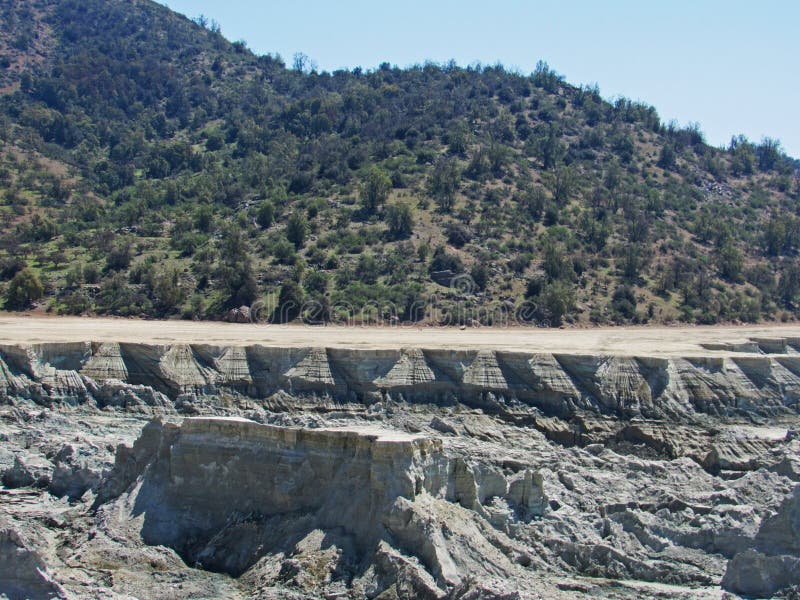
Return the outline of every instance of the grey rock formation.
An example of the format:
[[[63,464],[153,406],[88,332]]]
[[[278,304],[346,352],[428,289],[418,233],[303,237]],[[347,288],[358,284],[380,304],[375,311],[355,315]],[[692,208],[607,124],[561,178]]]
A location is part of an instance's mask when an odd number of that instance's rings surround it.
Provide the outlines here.
[[[722,582],[723,588],[742,595],[761,597],[770,597],[791,587],[800,586],[800,487],[796,487],[792,496],[786,499],[775,515],[763,521],[755,538],[753,547],[735,555],[729,564]]]
[[[253,382],[245,349],[241,347],[227,347],[218,355],[211,354],[211,360],[213,364],[213,368],[219,373],[221,382],[232,385],[239,384],[249,384]]]
[[[81,369],[81,373],[88,377],[100,382],[111,379],[124,381],[128,379],[128,370],[121,353],[120,346],[118,343],[105,343],[95,345],[91,355]]]
[[[332,391],[343,386],[338,374],[335,376],[327,350],[323,348],[312,348],[296,364],[286,371],[284,375],[291,383],[294,389],[309,391]]]
[[[35,547],[5,520],[0,520],[0,596],[6,597],[11,600],[67,598],[63,588],[52,579],[45,562]]]
[[[546,504],[540,475],[528,470],[507,478],[502,472],[477,462],[467,467],[462,459],[451,458],[436,439],[373,427],[298,429],[264,425],[238,418],[187,418],[179,429],[152,424],[132,451],[122,450],[106,489],[101,491],[101,510],[143,515],[141,534],[144,543],[173,547],[187,562],[239,576],[269,553],[284,549],[288,539],[304,539],[318,531],[339,536],[344,541],[337,560],[357,564],[369,559],[380,541],[407,555],[417,556],[423,563],[414,579],[432,577],[432,589],[439,597],[449,587],[462,583],[464,573],[509,575],[517,569],[490,541],[497,535],[480,517],[486,510],[481,507],[490,497],[504,504],[524,521],[542,513]],[[455,545],[442,530],[446,525],[451,531],[461,526],[468,535]],[[111,509],[107,504],[125,487]],[[396,577],[395,571],[380,576]]]
[[[361,349],[121,343],[0,346],[0,506],[4,517],[0,547],[0,594],[37,597],[302,598],[561,598],[720,597],[724,589],[741,594],[789,594],[797,582],[800,530],[797,523],[800,474],[800,362],[795,353],[800,343],[766,338],[725,350],[727,355],[645,356],[554,354],[467,349]]]
[[[504,376],[498,362],[497,356],[493,351],[482,350],[477,353],[470,364],[464,371],[462,380],[464,384],[481,390],[509,390],[509,385]]]
[[[162,398],[135,387],[124,393],[119,386],[145,386],[176,401],[229,393],[264,399],[283,389],[293,394],[322,396],[338,401],[360,400],[369,404],[380,393],[398,394],[405,398],[440,403],[454,399],[484,409],[525,411],[567,418],[583,413],[612,416],[624,420],[640,418],[692,423],[699,419],[727,419],[787,417],[797,414],[800,394],[800,363],[792,356],[681,357],[669,358],[531,354],[488,351],[453,351],[410,349],[393,351],[219,346],[178,344],[167,346],[124,343],[0,346],[0,399],[32,399],[44,405],[60,403],[80,404],[95,401],[103,405],[139,398],[144,406],[163,406]],[[118,382],[109,396],[108,382]]]
[[[67,496],[71,498],[79,498],[88,491],[95,491],[101,482],[103,472],[102,467],[94,460],[96,455],[87,449],[77,448],[71,444],[67,444],[57,453],[53,459],[54,468],[48,490],[57,497]]]
[[[405,349],[398,360],[391,368],[387,374],[374,380],[376,385],[383,388],[412,388],[431,384],[436,381],[436,376],[427,362],[424,353],[421,349]]]
[[[43,457],[33,453],[15,455],[13,465],[2,473],[2,481],[3,485],[11,489],[23,487],[34,487],[45,488],[50,484],[52,475],[53,466],[51,462]]]

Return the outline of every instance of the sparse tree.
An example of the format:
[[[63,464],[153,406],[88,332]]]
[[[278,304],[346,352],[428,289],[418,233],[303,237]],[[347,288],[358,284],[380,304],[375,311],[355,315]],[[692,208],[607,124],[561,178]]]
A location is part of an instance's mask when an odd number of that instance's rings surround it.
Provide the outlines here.
[[[395,239],[408,237],[412,233],[414,226],[414,218],[412,206],[405,202],[397,202],[387,206],[386,219],[390,236]]]
[[[5,293],[5,308],[8,310],[23,310],[28,308],[35,302],[41,299],[44,293],[44,288],[38,276],[30,269],[26,267],[15,275],[9,283]]]
[[[292,321],[298,317],[301,313],[305,299],[303,291],[299,284],[294,279],[290,279],[283,284],[279,294],[278,303],[273,316],[273,320],[280,323],[284,323]]]
[[[667,170],[673,170],[676,165],[676,154],[672,144],[667,143],[662,146],[657,164],[661,168]]]
[[[265,200],[260,204],[256,213],[256,221],[260,227],[267,229],[273,224],[275,215],[275,208],[271,201]]]
[[[442,158],[437,162],[429,179],[428,184],[429,193],[436,201],[440,209],[444,212],[450,212],[454,204],[456,196],[460,183],[461,174],[457,164],[452,158]]]
[[[392,187],[391,180],[385,171],[377,167],[372,167],[369,171],[362,185],[361,192],[361,197],[362,203],[366,211],[370,214],[374,213],[387,199]]]
[[[762,141],[756,148],[756,153],[758,160],[758,168],[762,171],[769,171],[775,168],[780,161],[782,154],[780,141],[765,136]]]
[[[796,298],[800,289],[800,266],[795,262],[790,262],[782,267],[780,274],[778,285],[778,294],[782,304],[787,308],[791,308],[794,304]]]
[[[565,316],[572,312],[575,308],[575,292],[572,284],[565,281],[557,280],[546,284],[539,295],[539,302],[540,309],[545,317],[550,321],[551,325],[556,325],[560,324]]]
[[[724,244],[718,251],[716,257],[717,267],[722,278],[735,283],[740,281],[743,268],[743,258],[741,252],[729,241]]]
[[[229,308],[252,304],[258,294],[258,286],[252,270],[252,265],[249,254],[249,244],[241,229],[233,223],[224,228],[219,250],[220,260],[216,275],[220,286],[224,291],[225,297],[224,305]]]
[[[186,298],[186,291],[180,282],[180,275],[178,270],[174,268],[169,268],[163,271],[155,273],[148,285],[153,301],[153,307],[163,315],[169,314],[175,311]]]
[[[783,219],[773,216],[768,221],[763,231],[763,244],[765,252],[768,256],[778,256],[783,252],[786,235],[786,227]]]
[[[302,248],[305,243],[307,232],[308,224],[305,216],[302,212],[296,211],[288,219],[286,236],[288,240],[294,244],[297,249]]]
[[[616,320],[628,320],[633,319],[636,315],[636,309],[637,303],[633,288],[626,285],[621,285],[616,288],[613,294],[611,302],[611,307]]]
[[[447,143],[449,152],[454,155],[463,156],[467,150],[468,138],[468,132],[466,126],[462,125],[457,125],[447,133]]]
[[[545,170],[551,170],[556,166],[563,156],[566,147],[561,143],[558,128],[555,124],[551,124],[548,129],[547,134],[541,138],[539,140],[535,147],[537,157]]]
[[[118,271],[126,269],[130,266],[132,259],[132,244],[131,240],[127,238],[118,240],[106,257],[106,271]]]
[[[481,262],[476,262],[470,270],[470,276],[475,285],[476,289],[479,291],[485,291],[489,278],[489,272],[486,266]]]
[[[201,204],[194,212],[194,225],[196,229],[202,232],[208,232],[210,229],[213,222],[213,208],[208,204]]]
[[[569,167],[561,167],[554,172],[545,174],[544,180],[552,195],[554,202],[560,206],[566,204],[571,198],[577,185],[577,181],[573,170]]]
[[[305,277],[304,286],[307,292],[314,294],[325,294],[327,291],[329,280],[328,276],[324,272],[317,270],[313,270]]]

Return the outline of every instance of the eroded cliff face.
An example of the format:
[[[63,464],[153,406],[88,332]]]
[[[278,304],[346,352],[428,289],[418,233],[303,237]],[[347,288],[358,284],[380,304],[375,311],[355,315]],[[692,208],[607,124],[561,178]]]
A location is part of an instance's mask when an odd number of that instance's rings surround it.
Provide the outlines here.
[[[121,343],[0,346],[0,397],[33,399],[42,403],[79,403],[94,399],[100,406],[113,401],[120,382],[126,384],[131,396],[150,406],[168,406],[169,402],[190,402],[197,397],[234,393],[257,399],[267,398],[279,391],[295,395],[328,398],[338,402],[374,402],[378,397],[433,404],[458,402],[470,406],[510,412],[531,408],[550,416],[569,417],[581,411],[625,419],[639,418],[684,421],[705,417],[739,418],[796,415],[800,398],[800,356],[792,354],[681,357],[677,358],[499,352],[487,350],[354,350],[315,348],[279,348],[262,346],[156,345]],[[149,394],[133,385],[152,389]]]
[[[421,349],[371,350],[109,343],[0,346],[0,501],[4,509],[0,551],[14,556],[19,569],[0,566],[0,593],[71,597],[390,598],[642,597],[702,597],[723,586],[738,593],[774,594],[796,586],[796,489],[800,481],[800,441],[797,436],[800,363],[790,344],[767,343],[682,358]]]
[[[262,346],[154,345],[123,343],[42,344],[22,346],[0,346],[0,400],[30,400],[42,406],[118,407],[139,415],[220,413],[241,414],[240,407],[252,405],[283,412],[312,411],[322,414],[339,410],[358,414],[381,402],[481,410],[510,422],[534,427],[559,444],[584,446],[599,443],[621,447],[633,444],[670,459],[688,455],[712,472],[747,469],[754,455],[775,445],[769,438],[733,439],[719,434],[719,423],[792,422],[800,409],[800,355],[788,352],[792,346],[761,340],[767,350],[784,350],[783,354],[730,353],[723,356],[667,357],[555,354],[509,352],[408,349],[388,350],[352,350],[317,348],[279,348]]]
[[[266,578],[264,562],[278,562],[271,583],[276,585],[291,566],[296,547],[321,539],[330,544],[323,576],[377,592],[401,578],[419,595],[438,597],[462,583],[466,576],[512,575],[517,569],[514,552],[495,542],[498,535],[486,522],[487,513],[482,504],[489,498],[507,504],[509,518],[522,524],[542,515],[546,505],[540,474],[523,468],[506,474],[492,465],[444,448],[441,440],[375,427],[302,429],[262,424],[239,418],[188,418],[179,427],[153,422],[131,452],[123,450],[96,503],[101,512],[127,521],[141,516],[141,541],[175,549],[188,563],[239,577],[262,561],[256,569]],[[390,557],[413,557],[419,563],[408,576]],[[468,534],[454,541],[453,534],[460,531]]]

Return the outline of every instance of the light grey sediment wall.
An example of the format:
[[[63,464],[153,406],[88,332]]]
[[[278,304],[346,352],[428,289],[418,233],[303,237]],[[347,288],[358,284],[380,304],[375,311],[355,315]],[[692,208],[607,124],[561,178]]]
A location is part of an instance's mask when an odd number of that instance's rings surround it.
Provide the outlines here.
[[[150,401],[162,402],[228,393],[263,399],[281,391],[296,395],[316,396],[343,402],[371,402],[385,397],[412,402],[443,403],[460,402],[489,409],[516,406],[534,407],[545,413],[565,417],[581,410],[626,418],[691,418],[695,413],[722,417],[767,416],[796,413],[800,396],[800,355],[745,354],[730,356],[651,357],[507,352],[484,350],[429,350],[421,348],[378,350],[188,344],[159,345],[127,343],[70,343],[0,346],[0,398],[29,398],[42,403],[101,401],[107,396],[148,387]]]

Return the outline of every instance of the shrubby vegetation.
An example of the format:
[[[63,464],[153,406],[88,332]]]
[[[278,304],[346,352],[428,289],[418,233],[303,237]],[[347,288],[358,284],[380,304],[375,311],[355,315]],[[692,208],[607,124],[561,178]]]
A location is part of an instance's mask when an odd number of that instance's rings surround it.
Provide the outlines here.
[[[44,289],[42,284],[36,274],[26,267],[20,271],[16,273],[9,283],[5,292],[5,308],[9,310],[23,310],[29,308],[34,302],[39,300],[43,297]]]
[[[529,76],[493,66],[421,65],[402,70],[386,63],[373,71],[319,72],[305,59],[289,68],[278,55],[255,56],[242,44],[229,44],[217,27],[179,17],[156,3],[112,0],[21,1],[0,3],[0,19],[16,26],[0,30],[0,60],[26,61],[24,70],[2,69],[0,105],[0,279],[6,309],[27,309],[35,303],[57,312],[221,319],[232,309],[264,300],[277,320],[437,319],[445,323],[492,322],[497,308],[541,324],[752,321],[795,318],[800,300],[800,211],[797,161],[788,158],[774,138],[753,142],[739,135],[723,150],[706,145],[699,127],[663,123],[652,107],[622,98],[608,103],[595,87],[573,87],[543,62]]]

